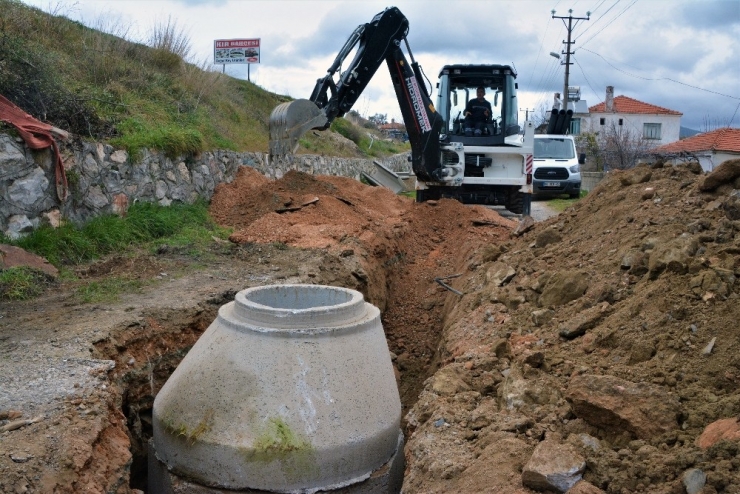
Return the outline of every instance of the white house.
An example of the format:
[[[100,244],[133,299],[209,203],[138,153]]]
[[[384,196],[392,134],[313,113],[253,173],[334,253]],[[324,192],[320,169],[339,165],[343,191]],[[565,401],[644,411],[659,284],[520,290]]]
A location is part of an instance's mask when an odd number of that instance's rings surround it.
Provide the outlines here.
[[[728,127],[697,135],[651,150],[650,154],[661,157],[670,161],[674,164],[679,161],[690,159],[698,160],[705,171],[710,171],[726,160],[740,158],[740,129]]]
[[[589,113],[582,115],[574,115],[574,119],[579,118],[580,133],[587,132],[597,132],[612,125],[622,126],[634,135],[643,137],[654,142],[656,147],[668,144],[679,140],[681,112],[664,108],[624,96],[614,97],[614,86],[607,86],[605,101],[589,108]]]

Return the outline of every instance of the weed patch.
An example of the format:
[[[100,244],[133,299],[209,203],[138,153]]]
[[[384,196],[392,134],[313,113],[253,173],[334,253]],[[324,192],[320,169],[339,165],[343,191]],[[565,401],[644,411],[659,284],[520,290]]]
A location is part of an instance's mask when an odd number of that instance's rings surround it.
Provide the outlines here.
[[[587,191],[581,190],[579,198],[555,198],[548,201],[548,206],[557,211],[561,212],[573,205],[579,200],[587,195]]]
[[[77,264],[94,259],[115,251],[123,251],[130,247],[168,238],[179,245],[191,245],[203,247],[207,243],[213,242],[213,237],[221,238],[227,235],[226,231],[216,226],[208,214],[207,204],[201,202],[191,205],[177,203],[167,208],[153,203],[138,203],[130,208],[125,218],[109,215],[95,218],[80,228],[68,223],[56,229],[49,226],[42,226],[28,236],[11,243],[43,257],[56,266]]]
[[[46,275],[37,271],[26,267],[15,267],[0,271],[0,300],[23,300],[33,298],[41,294],[47,281]]]
[[[79,287],[76,291],[77,297],[84,303],[91,303],[114,302],[118,300],[121,294],[135,292],[139,292],[144,285],[140,280],[129,280],[118,277],[111,277],[103,280],[86,283]]]

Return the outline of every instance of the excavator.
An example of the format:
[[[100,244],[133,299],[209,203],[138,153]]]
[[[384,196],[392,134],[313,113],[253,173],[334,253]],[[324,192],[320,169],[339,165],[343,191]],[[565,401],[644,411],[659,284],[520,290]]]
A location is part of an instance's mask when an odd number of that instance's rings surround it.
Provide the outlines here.
[[[349,112],[380,66],[385,60],[399,104],[411,147],[410,163],[416,179],[416,202],[446,198],[454,198],[466,204],[502,205],[514,214],[529,216],[531,205],[534,125],[529,121],[519,126],[518,117],[516,71],[509,65],[460,64],[446,65],[440,70],[437,86],[436,106],[424,81],[422,69],[414,59],[407,40],[409,21],[395,6],[378,13],[369,23],[359,25],[350,36],[323,77],[318,80],[310,97],[279,104],[270,115],[270,154],[274,160],[294,152],[302,135],[309,130],[327,130],[334,119]],[[470,135],[464,128],[464,109],[480,87],[493,96],[490,112],[479,135]],[[344,71],[341,66],[354,50],[354,57]],[[401,44],[406,47],[411,63],[407,59]]]

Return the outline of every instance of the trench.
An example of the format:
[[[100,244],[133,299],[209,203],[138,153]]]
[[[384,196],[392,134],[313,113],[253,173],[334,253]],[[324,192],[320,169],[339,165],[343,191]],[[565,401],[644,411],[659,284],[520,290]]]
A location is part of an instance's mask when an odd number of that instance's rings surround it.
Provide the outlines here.
[[[125,416],[132,458],[130,469],[129,488],[147,492],[147,444],[152,435],[152,408],[156,395],[195,342],[215,318],[219,307],[233,298],[234,292],[229,291],[206,301],[197,308],[189,311],[164,310],[145,314],[142,323],[131,325],[112,331],[108,337],[95,343],[94,356],[116,361],[116,366],[110,377],[120,391],[118,405]]]
[[[129,488],[147,492],[148,442],[152,436],[152,410],[155,397],[177,366],[200,336],[216,318],[219,308],[234,299],[235,291],[227,291],[202,302],[195,308],[188,311],[176,310],[159,310],[145,314],[140,323],[132,324],[111,331],[108,337],[95,343],[93,357],[114,360],[116,365],[110,377],[117,387],[120,397],[118,405],[126,420],[132,458],[130,469]],[[417,314],[410,314],[407,306],[393,303],[392,283],[389,283],[388,303],[381,319],[390,351],[402,357],[394,359],[402,405],[402,429],[407,439],[409,435],[404,417],[416,401],[425,380],[434,370],[436,359],[436,349],[441,333],[442,319],[440,314],[430,318],[431,311],[427,308],[422,319],[427,324],[434,322],[436,328],[426,327],[427,341],[414,340],[414,345],[419,351],[409,351],[409,342],[397,334],[408,320],[418,318]],[[396,322],[393,316],[403,310],[408,314]],[[385,275],[392,279],[394,274],[386,269]]]

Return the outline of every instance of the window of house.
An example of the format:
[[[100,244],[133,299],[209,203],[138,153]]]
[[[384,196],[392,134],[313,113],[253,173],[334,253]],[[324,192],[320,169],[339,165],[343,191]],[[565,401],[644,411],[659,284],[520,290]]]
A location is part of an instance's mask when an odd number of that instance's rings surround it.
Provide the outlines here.
[[[618,125],[621,126],[623,125],[623,119],[620,118],[618,121]]]
[[[645,139],[657,139],[657,140],[661,139],[661,124],[657,123],[645,123],[644,126],[643,135]]]
[[[603,125],[601,126],[605,125],[605,118],[600,118],[600,125]]]
[[[576,118],[571,120],[570,125],[570,134],[573,135],[580,135],[581,120],[580,118]]]

